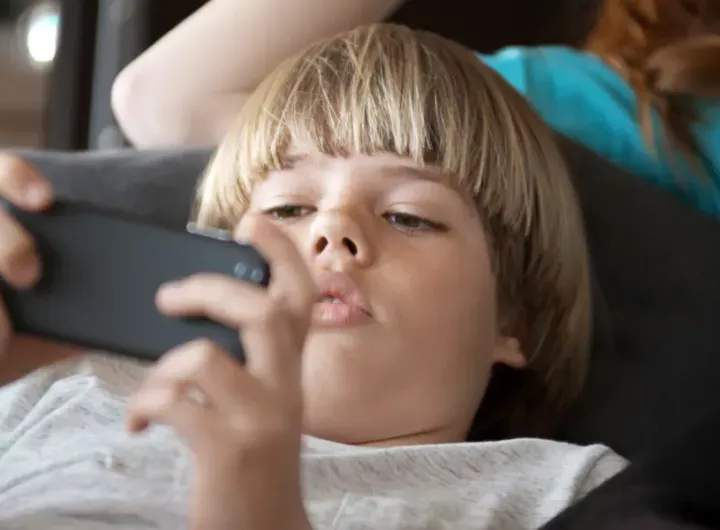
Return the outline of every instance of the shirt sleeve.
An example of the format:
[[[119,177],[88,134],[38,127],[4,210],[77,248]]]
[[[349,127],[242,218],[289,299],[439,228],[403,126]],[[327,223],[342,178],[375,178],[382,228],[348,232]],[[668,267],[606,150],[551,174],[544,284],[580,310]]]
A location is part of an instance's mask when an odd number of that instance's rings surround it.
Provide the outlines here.
[[[628,461],[607,448],[596,461],[594,465],[588,472],[577,491],[577,500],[583,497],[596,488],[625,469],[628,465]]]

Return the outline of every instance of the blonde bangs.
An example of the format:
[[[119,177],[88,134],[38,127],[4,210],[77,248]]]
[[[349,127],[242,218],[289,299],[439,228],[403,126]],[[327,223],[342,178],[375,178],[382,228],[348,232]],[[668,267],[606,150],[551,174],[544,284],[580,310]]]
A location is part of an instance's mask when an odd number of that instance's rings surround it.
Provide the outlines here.
[[[346,156],[352,153],[370,154],[388,152],[412,158],[419,164],[438,168],[451,178],[453,183],[474,196],[480,209],[491,215],[502,213],[506,223],[527,228],[534,203],[524,156],[508,156],[527,144],[528,138],[521,138],[523,131],[511,125],[519,119],[505,102],[494,74],[463,48],[430,33],[415,32],[402,26],[377,25],[369,28],[362,28],[314,46],[298,56],[288,59],[258,87],[241,110],[236,127],[218,151],[203,182],[196,216],[199,223],[221,227],[233,224],[243,213],[254,183],[263,178],[269,170],[282,167],[292,139],[301,139],[329,156]]]

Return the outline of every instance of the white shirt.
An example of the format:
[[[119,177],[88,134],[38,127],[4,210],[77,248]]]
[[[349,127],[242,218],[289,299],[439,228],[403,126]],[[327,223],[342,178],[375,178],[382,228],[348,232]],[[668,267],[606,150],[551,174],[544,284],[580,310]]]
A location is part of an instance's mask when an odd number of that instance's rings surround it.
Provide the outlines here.
[[[92,354],[83,359],[46,367],[0,390],[0,528],[7,530],[123,530],[184,528],[192,475],[192,459],[188,448],[169,428],[158,426],[141,435],[129,436],[123,428],[125,398],[138,386],[146,368],[138,362]],[[603,446],[580,447],[546,440],[520,439],[497,442],[410,446],[389,448],[358,448],[307,437],[302,455],[305,502],[315,529],[351,530],[500,529],[535,529],[583,495],[624,468],[626,462]]]

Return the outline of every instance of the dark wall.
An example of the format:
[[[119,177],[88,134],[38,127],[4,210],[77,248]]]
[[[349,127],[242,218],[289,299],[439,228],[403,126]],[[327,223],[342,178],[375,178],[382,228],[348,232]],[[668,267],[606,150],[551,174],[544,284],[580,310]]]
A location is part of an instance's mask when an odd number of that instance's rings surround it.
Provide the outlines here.
[[[577,45],[581,43],[594,22],[595,13],[600,0],[408,0],[391,19],[419,29],[425,29],[444,35],[480,52],[489,52],[506,45],[562,44]]]
[[[97,24],[98,0],[62,0],[60,4],[62,12],[62,18],[59,44],[51,76],[46,109],[44,147],[60,150],[82,150],[87,148],[92,94],[92,85],[95,42]]]
[[[14,20],[28,7],[26,2],[19,0],[0,0],[0,21]]]
[[[456,40],[478,51],[487,52],[509,44],[535,44],[558,43],[575,45],[581,42],[593,23],[595,10],[601,0],[407,0],[390,19],[416,28],[430,30]],[[149,6],[151,35],[157,39],[202,5],[204,0],[175,0],[171,2],[148,2]]]
[[[456,40],[477,51],[488,52],[507,44],[532,44],[536,39],[537,28],[535,23],[541,10],[539,0],[520,1],[516,0],[493,1],[471,0],[408,0],[391,19],[418,29],[425,29]]]
[[[175,0],[169,1],[145,0],[148,4],[149,22],[150,32],[154,40],[158,39],[191,14],[204,4],[205,0]],[[235,0],[238,1],[248,1],[246,0]]]

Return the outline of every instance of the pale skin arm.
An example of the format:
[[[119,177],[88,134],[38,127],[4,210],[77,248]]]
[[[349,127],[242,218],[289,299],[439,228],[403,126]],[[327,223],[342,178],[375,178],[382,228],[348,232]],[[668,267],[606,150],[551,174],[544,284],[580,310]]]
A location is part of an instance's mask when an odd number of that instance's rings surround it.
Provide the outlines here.
[[[381,21],[401,5],[404,0],[211,0],[145,52],[120,73],[113,86],[112,103],[116,118],[127,137],[138,148],[151,148],[181,146],[215,146],[230,125],[247,96],[266,75],[285,58],[318,40],[364,24]]]

